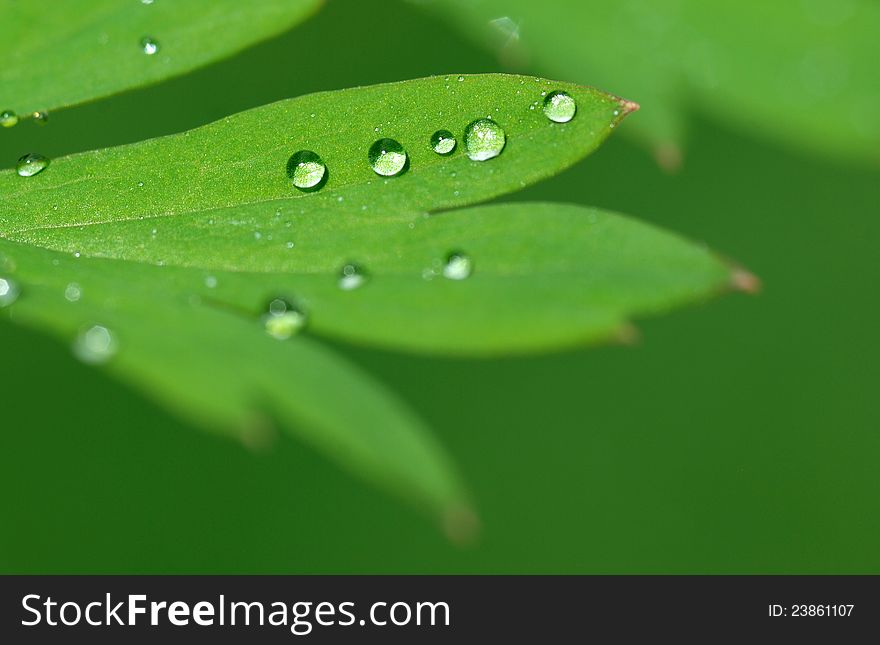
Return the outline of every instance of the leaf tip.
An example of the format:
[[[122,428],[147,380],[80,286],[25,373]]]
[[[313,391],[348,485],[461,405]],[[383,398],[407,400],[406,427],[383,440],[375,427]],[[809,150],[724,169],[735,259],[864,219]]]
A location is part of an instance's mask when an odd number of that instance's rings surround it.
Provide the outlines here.
[[[638,344],[641,340],[641,333],[635,325],[628,321],[623,323],[614,331],[613,340],[620,345],[631,346]]]
[[[683,164],[683,153],[681,147],[674,143],[670,142],[665,142],[658,145],[654,148],[654,158],[658,166],[664,171],[668,173],[673,174],[679,171]]]
[[[455,504],[445,510],[442,519],[443,531],[450,542],[460,547],[472,546],[478,541],[481,529],[481,523],[478,515],[470,506],[463,504]]]
[[[750,294],[756,294],[760,292],[763,286],[761,280],[755,275],[742,267],[734,266],[731,272],[730,284],[735,290]]]
[[[634,101],[624,99],[620,99],[620,104],[623,110],[623,116],[638,111],[640,108],[640,104]]]

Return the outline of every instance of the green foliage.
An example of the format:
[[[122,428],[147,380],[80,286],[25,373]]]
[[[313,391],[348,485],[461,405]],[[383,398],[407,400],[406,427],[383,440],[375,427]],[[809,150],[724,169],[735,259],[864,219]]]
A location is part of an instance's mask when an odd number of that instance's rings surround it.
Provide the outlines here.
[[[695,109],[710,113],[748,131],[779,138],[805,148],[868,162],[877,162],[880,145],[880,85],[876,78],[876,44],[880,26],[880,4],[869,0],[802,0],[797,2],[674,0],[629,0],[625,2],[558,0],[552,7],[530,0],[441,0],[426,4],[478,39],[480,43],[497,49],[503,62],[520,71],[535,69],[547,74],[600,85],[639,99],[647,108],[632,130],[655,146],[663,163],[675,163],[676,150],[686,135],[686,112]]]
[[[169,78],[233,54],[252,44],[281,33],[309,16],[320,4],[320,0],[261,0],[257,2],[243,2],[239,0],[181,0],[150,2],[135,0],[57,0],[47,3],[0,0],[0,40],[3,44],[3,63],[0,67],[0,110],[12,110],[22,116],[40,110],[50,110],[88,101]]]
[[[257,443],[267,422],[289,429],[353,471],[459,523],[467,497],[447,457],[416,418],[394,396],[319,342],[320,336],[431,353],[474,355],[533,352],[618,337],[631,316],[656,312],[712,294],[730,285],[732,269],[705,249],[627,218],[577,206],[529,203],[460,209],[557,173],[594,150],[635,105],[590,88],[512,75],[440,77],[311,95],[258,108],[179,135],[58,159],[32,178],[0,172],[0,249],[5,255],[3,271],[17,282],[22,295],[9,310],[18,323],[36,326],[69,341],[83,360],[108,363],[110,371],[203,426]],[[481,162],[469,159],[463,135],[470,122],[489,114],[507,133],[501,156]],[[282,296],[307,316],[307,331],[283,341],[266,334],[267,303]],[[378,176],[370,166],[367,150],[380,137],[393,137],[409,153],[407,170],[394,178]],[[290,159],[300,150],[314,151],[327,165],[327,177],[308,191],[294,187]],[[577,101],[577,115],[567,123],[551,122],[541,111],[543,93],[562,89]],[[366,268],[367,283],[354,290],[340,289],[340,269],[353,261]],[[444,127],[460,138],[452,154],[440,155],[431,150],[431,134]],[[473,276],[443,267],[448,255],[459,251],[473,264]]]

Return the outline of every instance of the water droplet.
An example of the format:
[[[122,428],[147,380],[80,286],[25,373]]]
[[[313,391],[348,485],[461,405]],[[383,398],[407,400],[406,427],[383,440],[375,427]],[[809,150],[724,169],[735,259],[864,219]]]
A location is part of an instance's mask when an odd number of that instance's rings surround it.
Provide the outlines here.
[[[464,145],[469,158],[476,161],[484,161],[498,156],[504,148],[506,141],[504,130],[493,120],[486,118],[476,120],[467,126],[464,135]]]
[[[347,263],[341,268],[338,284],[341,289],[347,291],[356,289],[364,285],[367,281],[369,277],[364,268],[355,263]]]
[[[457,80],[460,82],[464,81],[464,76],[459,76]]]
[[[453,134],[447,130],[442,130],[442,129],[435,132],[430,139],[431,147],[435,153],[442,155],[447,155],[453,152],[457,143]]]
[[[368,159],[373,171],[382,176],[390,177],[399,175],[406,169],[408,158],[406,151],[400,143],[395,140],[387,138],[383,138],[376,141],[370,148],[368,152]]]
[[[307,321],[306,314],[289,301],[283,298],[275,298],[268,305],[267,312],[263,317],[265,332],[277,340],[284,340],[288,339],[303,329]]]
[[[81,257],[81,253],[78,251],[76,253],[75,251],[73,255],[75,258],[79,258]]]
[[[473,263],[470,257],[464,253],[459,251],[448,253],[442,272],[443,276],[448,279],[455,280],[463,280],[469,277],[473,270]]]
[[[80,285],[74,282],[71,282],[66,286],[64,294],[65,299],[70,302],[78,302],[82,295],[82,291]]]
[[[157,41],[150,37],[143,37],[140,42],[143,52],[147,55],[153,55],[157,53],[159,49],[159,45]]]
[[[0,308],[6,307],[13,304],[18,298],[20,292],[16,283],[9,278],[4,278],[0,277]]]
[[[543,111],[546,117],[552,121],[559,123],[563,123],[571,121],[576,112],[576,103],[573,97],[562,91],[554,91],[547,95],[544,101]]]
[[[17,175],[24,177],[31,177],[43,171],[49,164],[49,159],[37,153],[30,153],[19,158],[16,167]]]
[[[17,115],[14,111],[10,110],[6,110],[0,113],[0,125],[7,128],[15,126],[18,123],[19,119]]]
[[[45,125],[47,122],[49,117],[48,112],[44,111],[36,111],[32,113],[32,117],[35,123],[39,125]]]
[[[207,288],[212,289],[216,288],[218,284],[218,281],[216,277],[212,275],[209,275],[204,278],[204,283]]]
[[[307,150],[301,150],[292,155],[288,161],[287,168],[287,174],[292,180],[295,187],[304,191],[321,189],[327,177],[327,168],[319,156],[314,152]]]
[[[289,241],[286,244],[286,248],[290,249],[294,248],[295,244],[293,243],[295,242]]]
[[[94,325],[81,331],[74,343],[73,348],[74,355],[84,363],[96,365],[105,363],[117,353],[117,342],[115,336],[108,328],[101,325]]]

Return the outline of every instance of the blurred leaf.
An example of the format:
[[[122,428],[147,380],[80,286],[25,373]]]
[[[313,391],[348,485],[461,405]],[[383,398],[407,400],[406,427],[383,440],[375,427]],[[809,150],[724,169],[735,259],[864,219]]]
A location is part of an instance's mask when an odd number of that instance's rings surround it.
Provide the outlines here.
[[[251,110],[186,133],[60,159],[30,178],[0,171],[0,249],[6,256],[0,271],[19,283],[21,296],[9,310],[17,322],[34,325],[75,341],[75,349],[85,361],[110,361],[111,369],[172,407],[206,424],[241,433],[266,411],[348,467],[447,513],[461,506],[461,489],[441,450],[430,441],[420,424],[389,394],[308,336],[321,336],[428,352],[469,355],[537,351],[617,337],[630,316],[655,312],[711,294],[731,284],[731,269],[708,251],[647,225],[582,207],[547,204],[501,205],[445,211],[507,192],[556,173],[593,151],[635,105],[593,89],[525,77],[489,75],[440,77],[307,96]],[[486,114],[503,126],[507,139],[500,157],[472,162],[461,135],[470,123]],[[308,320],[308,332],[281,342],[268,336],[267,302],[283,297]],[[393,137],[408,150],[408,167],[399,176],[381,177],[372,170],[366,151],[378,137]],[[303,149],[317,152],[327,164],[327,177],[310,191],[298,190],[290,181],[291,157]],[[544,93],[564,89],[577,102],[577,115],[567,123],[551,122],[541,110]],[[444,156],[431,150],[431,135],[441,127],[459,136],[458,148]],[[363,265],[365,282],[353,289],[340,288],[341,269],[347,262]],[[259,442],[261,431],[245,430],[246,440]]]
[[[77,104],[179,75],[235,53],[248,46],[283,32],[309,16],[320,4],[320,0],[262,0],[258,3],[238,0],[54,0],[50,3],[0,0],[0,42],[4,43],[3,64],[0,68],[0,110],[12,110],[20,115]]]
[[[687,111],[697,108],[742,128],[820,152],[875,163],[880,157],[880,91],[875,62],[879,53],[880,3],[870,0],[790,0],[784,3],[761,0],[626,0],[618,2],[563,0],[547,4],[523,0],[437,0],[426,4],[497,52],[510,67],[599,84],[639,100],[646,108],[631,130],[651,142],[662,163],[673,166],[686,133]]]
[[[197,293],[205,277],[197,270],[168,267],[162,269],[141,263],[83,258],[0,240],[0,268],[24,282],[21,295],[9,311],[14,322],[43,329],[70,343],[75,354],[88,363],[107,364],[107,369],[195,423],[219,433],[235,437],[256,450],[272,443],[276,425],[291,431],[345,467],[440,514],[456,512],[464,502],[463,488],[445,453],[419,419],[396,396],[337,353],[308,337],[297,336],[281,342],[263,332],[261,322],[229,309],[201,302]]]

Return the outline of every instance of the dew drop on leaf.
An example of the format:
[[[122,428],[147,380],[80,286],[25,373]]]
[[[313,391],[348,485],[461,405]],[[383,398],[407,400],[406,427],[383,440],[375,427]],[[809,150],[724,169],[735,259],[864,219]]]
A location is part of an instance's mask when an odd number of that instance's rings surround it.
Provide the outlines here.
[[[544,100],[543,110],[546,117],[552,121],[559,123],[563,123],[571,121],[576,112],[576,103],[573,97],[562,91],[555,91],[548,94]]]
[[[72,282],[67,285],[65,289],[64,296],[66,300],[72,303],[79,301],[82,295],[82,290],[79,284],[75,282]]]
[[[284,340],[288,339],[303,329],[307,321],[307,315],[291,302],[283,298],[275,298],[268,303],[267,311],[263,318],[264,327],[267,334],[278,340]]]
[[[16,164],[16,170],[18,175],[24,177],[31,177],[43,171],[49,164],[49,159],[37,153],[30,153],[21,157]]]
[[[33,121],[39,125],[45,125],[48,121],[49,116],[47,111],[35,111],[32,115]]]
[[[440,129],[433,134],[430,141],[431,147],[434,152],[440,155],[450,155],[454,150],[457,143],[453,134],[447,130]]]
[[[371,168],[379,175],[389,177],[396,176],[402,173],[406,168],[408,159],[406,151],[400,143],[393,139],[383,138],[376,141],[370,148],[368,152],[368,158]]]
[[[472,274],[473,268],[473,262],[468,255],[460,251],[455,251],[448,254],[442,270],[442,275],[446,278],[452,280],[463,280],[467,278]]]
[[[143,37],[140,42],[143,52],[147,55],[152,55],[156,54],[159,50],[159,45],[157,41],[151,37]]]
[[[81,331],[74,342],[73,349],[74,355],[84,363],[96,365],[106,363],[116,354],[118,346],[115,336],[107,327],[100,325],[94,325]]]
[[[504,131],[494,120],[484,118],[471,122],[464,131],[464,144],[468,157],[475,161],[484,161],[499,156],[504,147],[507,140]]]
[[[0,113],[0,125],[7,128],[15,126],[18,122],[19,118],[15,112],[10,110],[6,110]]]
[[[340,272],[338,284],[339,288],[345,291],[349,291],[354,290],[364,285],[367,281],[369,277],[365,269],[361,266],[355,263],[347,263],[342,268]]]
[[[304,191],[321,189],[327,175],[327,168],[321,158],[314,152],[307,150],[302,150],[293,154],[288,161],[287,168],[287,173],[296,188]]]
[[[3,308],[12,305],[18,298],[20,291],[16,283],[9,278],[0,277],[0,308]]]

